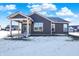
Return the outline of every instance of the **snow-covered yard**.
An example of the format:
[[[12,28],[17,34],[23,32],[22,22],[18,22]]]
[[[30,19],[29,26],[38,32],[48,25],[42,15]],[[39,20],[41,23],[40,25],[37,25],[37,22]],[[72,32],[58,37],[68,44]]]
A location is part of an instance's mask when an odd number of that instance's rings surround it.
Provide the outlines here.
[[[4,38],[8,36],[9,34],[10,36],[10,32],[8,31],[0,31],[0,38]],[[18,31],[12,31],[12,33],[13,35],[18,34]]]
[[[26,40],[8,40],[0,39],[0,55],[16,55],[14,56],[19,55],[24,55],[28,56],[29,55],[34,56],[38,55],[39,56],[47,56],[45,55],[50,56],[54,56],[54,55],[58,56],[62,55],[61,56],[65,55],[69,56],[70,55],[79,55],[79,41],[72,41],[73,38],[66,36],[39,36],[37,37],[33,36],[35,37],[30,37]]]
[[[70,35],[74,36],[79,37],[79,32],[69,32],[69,36]]]

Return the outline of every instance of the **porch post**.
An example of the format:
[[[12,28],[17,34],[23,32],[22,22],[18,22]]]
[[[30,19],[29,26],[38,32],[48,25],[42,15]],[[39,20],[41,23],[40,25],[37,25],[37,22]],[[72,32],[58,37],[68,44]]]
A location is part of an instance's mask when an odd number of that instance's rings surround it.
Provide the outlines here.
[[[51,23],[51,36],[52,34],[52,21]]]
[[[10,35],[12,38],[12,20],[10,18],[10,25],[9,25],[10,27],[9,32],[10,30]]]
[[[67,24],[67,35],[69,32],[69,24]]]
[[[20,25],[18,21],[18,39],[19,37],[19,25]]]
[[[30,36],[29,35],[29,20],[27,18],[27,32],[26,37]]]

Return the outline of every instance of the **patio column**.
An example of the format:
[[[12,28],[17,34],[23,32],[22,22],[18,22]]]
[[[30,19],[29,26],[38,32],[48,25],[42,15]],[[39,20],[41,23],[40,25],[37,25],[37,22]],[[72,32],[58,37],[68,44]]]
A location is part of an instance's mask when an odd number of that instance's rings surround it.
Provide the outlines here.
[[[10,30],[10,35],[12,38],[12,20],[10,18],[10,23],[9,27],[10,25],[10,29],[9,32]]]
[[[52,21],[51,23],[51,36],[52,34]]]
[[[20,23],[18,21],[18,39],[19,37],[20,32],[19,31]]]
[[[67,35],[69,32],[69,24],[67,24]]]
[[[29,35],[29,20],[27,18],[27,32],[26,37],[30,36]]]

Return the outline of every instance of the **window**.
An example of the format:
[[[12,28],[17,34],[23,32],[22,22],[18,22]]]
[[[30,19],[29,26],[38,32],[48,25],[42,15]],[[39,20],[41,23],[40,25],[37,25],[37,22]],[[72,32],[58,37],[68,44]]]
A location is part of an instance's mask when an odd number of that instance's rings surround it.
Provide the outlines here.
[[[43,23],[39,23],[38,21],[38,23],[34,23],[34,31],[38,31],[42,32],[43,30]]]
[[[63,32],[67,32],[68,31],[67,24],[63,24]]]
[[[55,32],[55,24],[52,24],[52,32]]]

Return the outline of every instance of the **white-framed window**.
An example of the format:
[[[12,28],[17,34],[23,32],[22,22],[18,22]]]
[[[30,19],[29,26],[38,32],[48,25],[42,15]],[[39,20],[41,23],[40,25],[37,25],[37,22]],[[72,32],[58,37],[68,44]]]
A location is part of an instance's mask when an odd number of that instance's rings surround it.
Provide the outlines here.
[[[63,32],[67,32],[68,30],[68,29],[67,26],[68,28],[67,24],[63,24]]]
[[[52,24],[52,32],[55,32],[55,24]]]
[[[35,22],[37,23],[34,23],[34,31],[44,32],[43,31],[43,23],[39,22]]]

